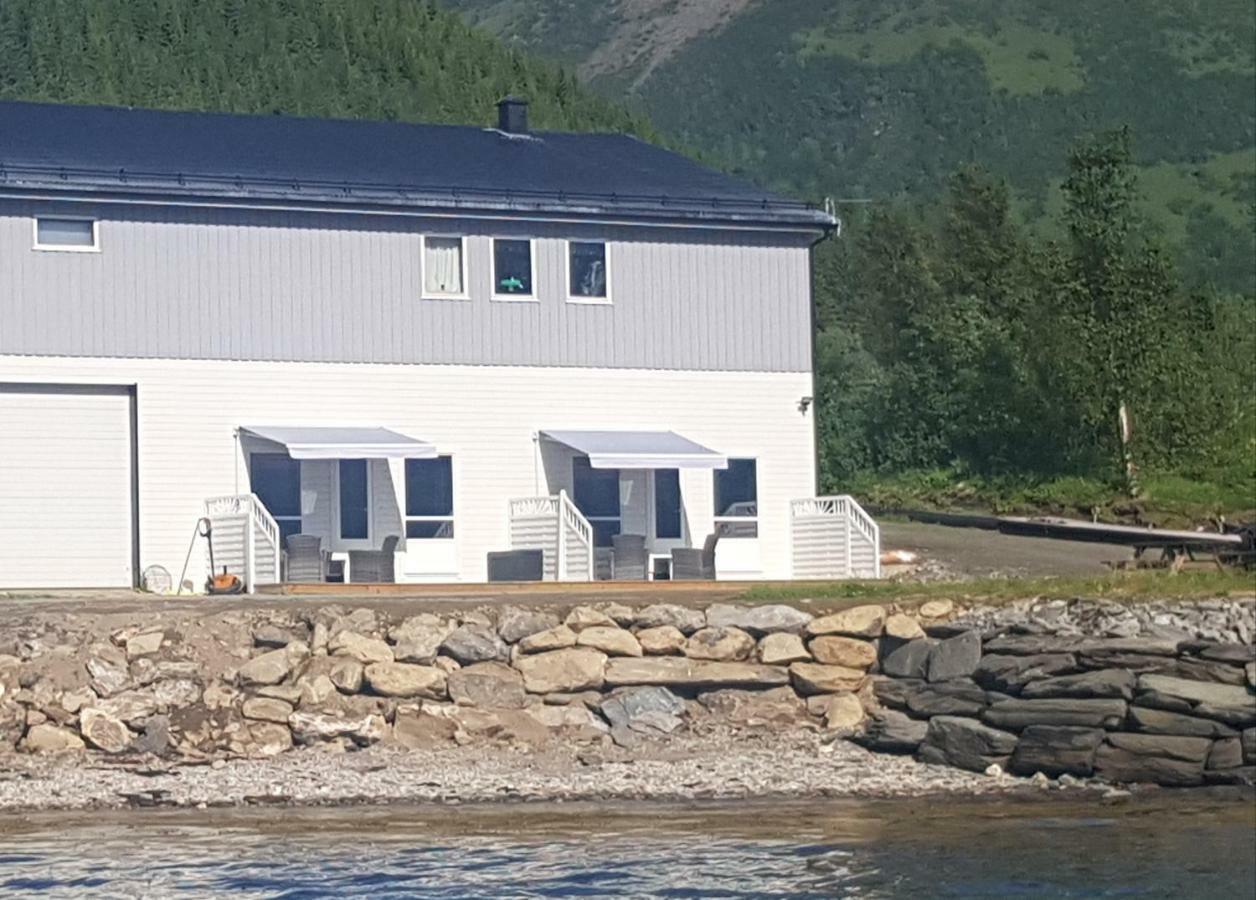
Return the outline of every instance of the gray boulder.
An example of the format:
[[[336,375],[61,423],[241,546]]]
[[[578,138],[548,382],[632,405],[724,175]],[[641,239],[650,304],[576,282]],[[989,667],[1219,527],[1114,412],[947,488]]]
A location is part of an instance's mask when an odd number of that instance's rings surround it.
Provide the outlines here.
[[[1027,698],[1118,698],[1128,701],[1132,699],[1135,685],[1135,675],[1117,668],[1049,678],[1028,683],[1021,692],[1021,696]]]
[[[902,679],[877,676],[872,680],[872,687],[874,695],[879,703],[886,707],[905,711],[907,709],[908,697],[911,692],[926,683],[919,679]]]
[[[1004,634],[986,641],[984,649],[987,654],[1031,656],[1066,654],[1072,654],[1080,647],[1081,641],[1075,638],[1057,635],[1025,634]]]
[[[1149,674],[1139,676],[1136,696],[1140,705],[1187,713],[1218,720],[1239,729],[1256,725],[1256,697],[1244,686],[1195,681],[1162,675]]]
[[[601,704],[601,711],[613,728],[620,727],[644,734],[669,734],[683,724],[681,717],[685,710],[684,702],[667,688],[659,686],[620,688],[612,692]]]
[[[919,758],[926,762],[950,765],[982,773],[993,763],[1005,767],[1017,744],[1017,736],[985,725],[974,719],[955,716],[937,716],[930,720],[925,739],[918,751]]]
[[[930,656],[938,642],[928,638],[923,638],[906,642],[888,650],[881,659],[880,668],[884,674],[900,678],[925,679]]]
[[[981,719],[989,725],[1017,732],[1031,725],[1058,725],[1112,729],[1119,728],[1124,721],[1127,709],[1125,701],[1117,699],[1045,699],[1010,699],[993,703],[983,714]]]
[[[1109,781],[1127,783],[1147,782],[1170,786],[1192,786],[1202,784],[1204,779],[1204,763],[1211,745],[1208,739],[1159,735],[1125,734],[1108,734],[1106,742],[1098,748],[1095,757],[1095,774]]]
[[[1233,737],[1214,741],[1206,760],[1206,769],[1213,770],[1220,770],[1237,768],[1243,766],[1243,754],[1241,740],[1237,737]]]
[[[1171,657],[1176,656],[1181,642],[1173,638],[1141,637],[1128,637],[1115,639],[1083,641],[1079,648],[1079,652],[1095,657],[1112,654],[1135,654]]]
[[[1029,682],[1055,676],[1072,674],[1078,671],[1077,659],[1072,654],[1042,654],[1029,656],[986,653],[973,674],[974,680],[987,689],[1007,693],[1017,693]]]
[[[501,610],[498,621],[498,634],[505,643],[513,644],[528,636],[557,627],[560,623],[559,617],[554,613],[510,607],[506,607]]]
[[[1132,731],[1147,733],[1210,738],[1221,738],[1237,736],[1237,732],[1225,724],[1213,720],[1180,713],[1134,705],[1129,708],[1128,724]]]
[[[1095,755],[1104,738],[1104,730],[1064,726],[1038,726],[1028,726],[1022,733],[1010,761],[1010,768],[1013,773],[1026,776],[1041,772],[1051,776],[1066,774],[1084,777],[1093,774]]]
[[[690,634],[706,626],[706,616],[702,611],[673,604],[653,604],[642,609],[635,615],[634,624],[637,628],[652,628],[667,625],[673,626],[686,635]]]
[[[1082,652],[1077,654],[1079,668],[1087,670],[1124,669],[1136,674],[1160,674],[1174,676],[1179,675],[1179,661],[1176,657],[1122,652],[1103,653],[1095,654]]]
[[[1256,644],[1225,643],[1205,646],[1197,653],[1201,658],[1242,666],[1256,660]]]
[[[852,740],[871,751],[893,753],[915,753],[925,738],[928,731],[928,723],[912,719],[903,713],[893,710],[884,710],[872,715],[869,719],[863,734],[855,736]]]
[[[447,635],[441,645],[443,651],[463,665],[494,660],[506,660],[509,656],[509,649],[493,628],[483,625],[469,624],[458,627]]]
[[[1244,729],[1241,733],[1240,737],[1243,759],[1245,765],[1256,765],[1256,727]]]
[[[933,647],[929,655],[926,677],[931,682],[970,677],[979,665],[982,653],[982,644],[980,632],[969,631],[941,641]]]
[[[1189,680],[1206,681],[1234,685],[1246,685],[1244,668],[1229,663],[1188,657],[1176,659],[1176,674]]]
[[[990,704],[986,692],[970,680],[961,679],[953,681],[923,684],[906,693],[906,708],[915,716],[925,718],[933,716],[979,716]]]
[[[498,708],[521,709],[527,704],[523,676],[519,671],[502,662],[490,661],[468,665],[446,675],[446,684],[450,700],[459,705],[486,708]]]
[[[772,633],[785,632],[801,634],[814,617],[809,613],[781,604],[745,607],[726,604],[715,604],[706,609],[706,625],[713,628],[736,628],[758,637]]]

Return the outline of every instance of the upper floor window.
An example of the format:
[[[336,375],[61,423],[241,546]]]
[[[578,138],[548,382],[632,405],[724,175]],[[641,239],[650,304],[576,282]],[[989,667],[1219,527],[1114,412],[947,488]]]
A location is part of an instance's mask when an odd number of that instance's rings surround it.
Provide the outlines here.
[[[603,242],[579,242],[573,241],[568,243],[568,298],[573,301],[584,302],[608,302],[610,298],[609,291],[607,257],[607,245]]]
[[[715,524],[717,533],[722,537],[757,537],[757,465],[755,459],[729,459],[727,469],[714,471]]]
[[[463,237],[423,236],[423,275],[424,279],[423,296],[433,298],[451,298],[464,299],[468,297],[467,288],[465,242]]]
[[[530,239],[493,239],[493,298],[498,299],[536,299],[534,280],[534,245]]]
[[[40,217],[35,219],[34,228],[34,249],[40,250],[94,252],[99,250],[99,236],[98,223],[95,219],[64,217]]]

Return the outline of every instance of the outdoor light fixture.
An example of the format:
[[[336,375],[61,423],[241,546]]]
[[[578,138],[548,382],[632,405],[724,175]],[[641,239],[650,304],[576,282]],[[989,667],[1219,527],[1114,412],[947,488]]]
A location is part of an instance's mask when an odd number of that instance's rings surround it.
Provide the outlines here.
[[[813,402],[813,396],[802,396],[798,403],[798,411],[805,416],[810,406]]]

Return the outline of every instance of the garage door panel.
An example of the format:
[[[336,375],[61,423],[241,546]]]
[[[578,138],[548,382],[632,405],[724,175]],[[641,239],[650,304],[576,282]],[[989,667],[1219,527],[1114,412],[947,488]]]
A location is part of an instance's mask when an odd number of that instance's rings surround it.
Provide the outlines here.
[[[55,390],[14,390],[0,387],[0,588],[130,586],[133,582],[131,396],[120,392],[62,392]]]

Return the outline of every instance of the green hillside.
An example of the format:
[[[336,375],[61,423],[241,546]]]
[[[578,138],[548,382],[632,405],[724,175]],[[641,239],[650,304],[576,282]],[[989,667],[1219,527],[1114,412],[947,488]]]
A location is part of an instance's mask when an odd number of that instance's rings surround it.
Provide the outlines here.
[[[1121,3],[1081,3],[1076,0],[701,0],[448,0],[470,18],[515,44],[566,61],[609,96],[638,104],[664,133],[767,185],[804,195],[868,199],[936,197],[959,166],[974,161],[1011,180],[1020,214],[1036,224],[1060,201],[1057,187],[1069,145],[1085,132],[1127,125],[1133,130],[1144,195],[1141,209],[1152,227],[1177,248],[1190,280],[1256,295],[1256,211],[1256,6],[1249,0],[1127,0]]]
[[[928,498],[1084,512],[1117,501],[1124,516],[1132,493],[1183,519],[1256,508],[1256,277],[1253,267],[1253,28],[1251,2],[1082,4],[1057,0],[654,0],[461,0],[465,13],[507,39],[513,48],[428,0],[0,0],[0,98],[479,124],[492,122],[494,101],[509,92],[528,95],[538,128],[625,131],[683,146],[766,185],[808,196],[871,200],[842,207],[846,231],[816,253],[817,413],[823,487],[878,498]],[[1118,411],[1129,411],[1135,432],[1128,448],[1118,440]],[[1185,264],[1185,280],[1167,263],[1166,244]],[[537,61],[536,48],[570,66]]]
[[[0,98],[145,106],[161,108],[405,120],[444,123],[489,123],[495,119],[494,103],[509,91],[526,94],[532,102],[532,120],[538,128],[649,132],[643,121],[581,86],[571,74],[510,49],[427,0],[0,0]]]

